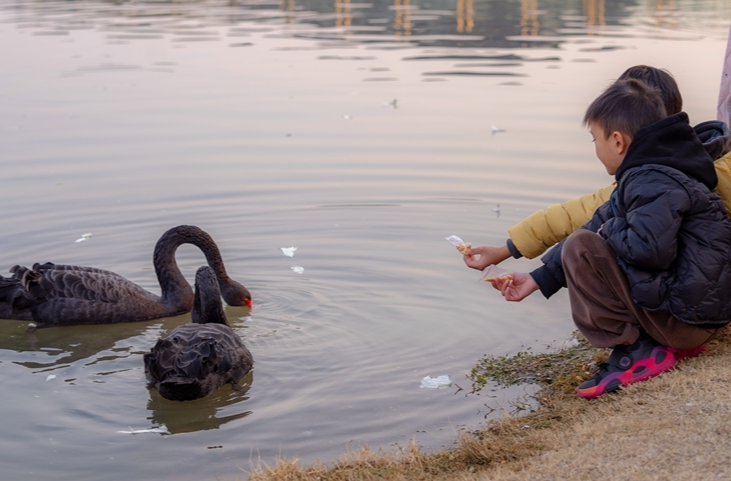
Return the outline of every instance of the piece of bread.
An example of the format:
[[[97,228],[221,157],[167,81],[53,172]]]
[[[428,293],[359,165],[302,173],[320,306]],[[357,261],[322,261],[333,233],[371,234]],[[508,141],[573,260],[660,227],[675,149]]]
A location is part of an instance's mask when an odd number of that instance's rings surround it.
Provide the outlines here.
[[[459,252],[460,251],[462,254],[466,255],[469,250],[471,249],[471,244],[467,244],[461,243],[455,246]]]
[[[506,271],[500,268],[495,265],[490,265],[483,270],[483,275],[480,279],[486,282],[491,282],[495,280],[499,280],[503,282],[513,279],[512,275]]]
[[[508,274],[504,274],[496,277],[485,277],[484,280],[486,282],[491,282],[495,280],[507,281],[513,279],[512,275]]]

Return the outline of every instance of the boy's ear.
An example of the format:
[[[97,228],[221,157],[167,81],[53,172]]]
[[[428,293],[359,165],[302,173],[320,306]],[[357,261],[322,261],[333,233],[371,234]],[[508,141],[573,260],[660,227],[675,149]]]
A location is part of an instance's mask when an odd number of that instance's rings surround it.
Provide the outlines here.
[[[610,137],[610,141],[615,150],[618,155],[624,155],[632,140],[625,134],[619,131],[613,131]]]

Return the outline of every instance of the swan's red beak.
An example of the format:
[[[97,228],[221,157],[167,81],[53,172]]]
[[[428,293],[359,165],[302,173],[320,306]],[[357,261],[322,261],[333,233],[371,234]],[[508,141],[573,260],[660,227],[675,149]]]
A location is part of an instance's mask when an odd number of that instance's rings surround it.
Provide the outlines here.
[[[247,308],[251,309],[253,304],[251,299],[247,298],[245,299],[244,300],[245,304]]]

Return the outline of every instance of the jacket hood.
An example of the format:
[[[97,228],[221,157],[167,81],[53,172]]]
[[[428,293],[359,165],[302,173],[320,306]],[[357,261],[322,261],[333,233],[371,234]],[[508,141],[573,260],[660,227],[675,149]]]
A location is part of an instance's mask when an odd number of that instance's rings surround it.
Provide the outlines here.
[[[677,170],[698,180],[712,190],[716,187],[718,179],[713,163],[713,159],[704,146],[701,140],[689,123],[688,115],[684,112],[680,112],[640,129],[635,135],[628,149],[626,156],[616,172],[615,178],[618,182],[623,174],[629,169],[646,165],[663,165]]]
[[[700,139],[711,158],[715,160],[720,158],[731,150],[731,131],[726,123],[718,120],[713,120],[697,124],[694,129],[699,139]]]

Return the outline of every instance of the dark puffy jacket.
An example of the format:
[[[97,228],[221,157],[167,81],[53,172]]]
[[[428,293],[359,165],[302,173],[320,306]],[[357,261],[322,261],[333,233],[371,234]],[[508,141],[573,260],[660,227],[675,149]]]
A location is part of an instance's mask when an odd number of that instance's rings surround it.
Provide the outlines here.
[[[712,159],[688,122],[687,114],[681,112],[646,127],[637,132],[616,175],[617,187],[610,201],[599,208],[593,217],[583,228],[597,232],[601,226],[601,235],[617,254],[617,261],[628,277],[633,299],[639,305],[648,310],[665,310],[686,323],[708,327],[725,325],[731,321],[731,222],[722,201],[715,190],[717,178]],[[562,242],[543,257],[544,266],[531,273],[547,298],[566,284],[561,262]]]

